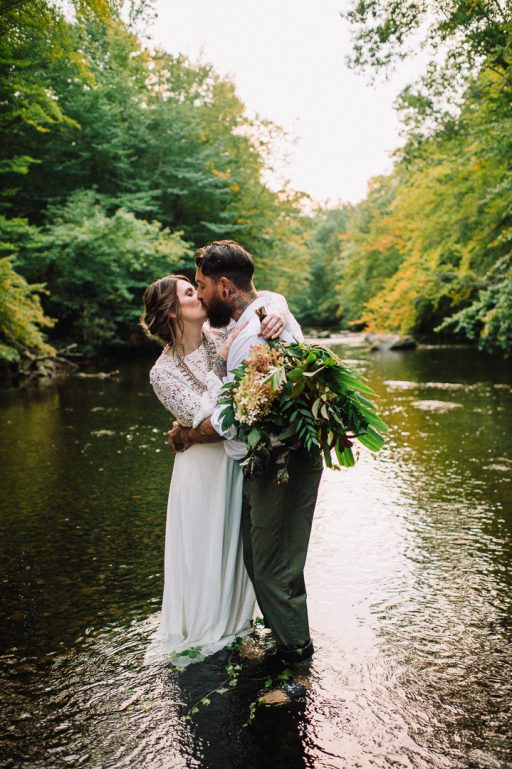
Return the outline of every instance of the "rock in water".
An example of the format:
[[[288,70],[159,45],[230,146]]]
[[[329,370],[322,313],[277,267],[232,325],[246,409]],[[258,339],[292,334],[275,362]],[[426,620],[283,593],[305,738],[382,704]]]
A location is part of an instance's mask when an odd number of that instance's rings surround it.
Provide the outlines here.
[[[413,337],[409,335],[402,336],[397,334],[367,334],[365,337],[366,342],[370,344],[372,350],[390,350],[397,351],[415,349],[417,344]]]
[[[404,350],[415,349],[417,346],[417,344],[413,337],[409,335],[405,335],[407,336],[400,337],[397,341],[390,345],[389,350]]]

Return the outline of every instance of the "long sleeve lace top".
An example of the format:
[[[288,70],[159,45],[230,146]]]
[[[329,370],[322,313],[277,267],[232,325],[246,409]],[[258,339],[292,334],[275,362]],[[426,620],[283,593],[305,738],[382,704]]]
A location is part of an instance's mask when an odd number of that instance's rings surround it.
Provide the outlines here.
[[[212,370],[211,350],[220,348],[231,328],[221,329],[214,329],[206,322],[203,327],[204,342],[194,351],[180,360],[170,352],[164,350],[155,363],[150,372],[150,382],[157,396],[166,409],[184,426],[196,426],[213,412],[222,384]],[[289,310],[286,300],[279,294],[264,291],[258,294],[266,299],[266,308],[269,313],[278,312],[283,314],[287,330],[296,337],[301,330],[296,320]]]

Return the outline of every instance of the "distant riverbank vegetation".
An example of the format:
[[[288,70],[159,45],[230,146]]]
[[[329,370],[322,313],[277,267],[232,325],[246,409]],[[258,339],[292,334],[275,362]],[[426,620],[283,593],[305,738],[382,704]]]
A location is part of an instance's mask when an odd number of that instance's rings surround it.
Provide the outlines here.
[[[143,287],[168,271],[193,275],[195,248],[211,239],[236,238],[257,257],[257,285],[283,292],[300,320],[309,326],[348,327],[472,341],[486,351],[509,355],[512,347],[512,12],[508,3],[471,0],[420,4],[382,0],[354,3],[347,16],[355,31],[351,65],[376,72],[396,65],[423,33],[433,56],[424,78],[404,90],[399,99],[405,143],[396,153],[392,173],[371,180],[367,196],[360,204],[313,208],[307,198],[284,183],[278,191],[267,183],[281,129],[264,119],[249,117],[230,80],[218,75],[211,66],[156,49],[144,34],[152,9],[147,3],[126,5],[106,0],[79,0],[65,6],[37,0],[0,0],[0,359],[10,366],[21,365],[25,351],[47,353],[73,343],[86,355],[142,342],[137,326]]]

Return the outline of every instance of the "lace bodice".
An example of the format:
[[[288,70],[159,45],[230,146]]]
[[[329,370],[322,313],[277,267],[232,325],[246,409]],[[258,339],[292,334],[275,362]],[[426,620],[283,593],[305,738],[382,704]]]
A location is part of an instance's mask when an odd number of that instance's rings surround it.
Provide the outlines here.
[[[192,377],[186,375],[173,354],[164,350],[158,358],[150,372],[150,381],[155,393],[161,402],[183,426],[196,426],[211,413],[216,402],[222,383],[211,370],[207,346],[203,343],[195,350],[184,358],[184,362],[197,378],[207,387],[206,391],[198,387]],[[214,342],[216,349],[220,347],[227,335],[227,329],[217,330],[211,329],[205,324],[204,333],[207,338]]]
[[[150,381],[155,393],[163,405],[184,426],[196,426],[214,411],[222,383],[211,369],[207,347],[204,343],[184,358],[184,363],[203,384],[207,389],[200,388],[179,364],[175,356],[170,352],[163,351],[150,371]],[[259,292],[266,300],[266,308],[269,313],[278,312],[284,314],[287,327],[294,336],[299,327],[294,317],[290,312],[285,299],[281,295],[270,292]],[[213,329],[206,322],[202,330],[207,339],[214,343],[216,350],[221,346],[232,327],[225,329]]]

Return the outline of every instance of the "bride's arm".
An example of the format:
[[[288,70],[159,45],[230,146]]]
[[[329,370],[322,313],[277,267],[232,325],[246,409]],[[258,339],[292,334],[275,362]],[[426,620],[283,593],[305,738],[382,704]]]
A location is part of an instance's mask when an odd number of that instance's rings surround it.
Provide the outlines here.
[[[162,404],[181,424],[192,426],[195,413],[198,411],[200,404],[200,396],[184,385],[177,377],[170,375],[166,369],[156,365],[150,372],[150,382],[155,393]]]

